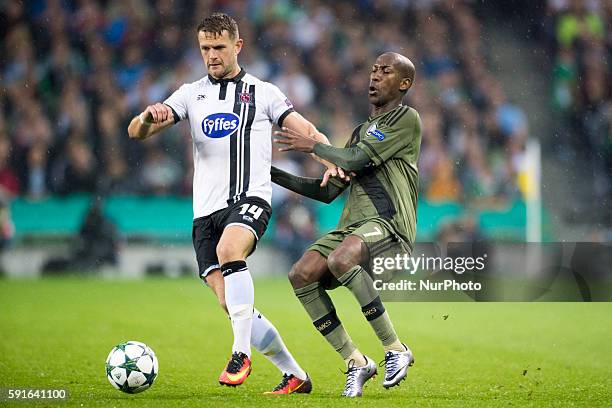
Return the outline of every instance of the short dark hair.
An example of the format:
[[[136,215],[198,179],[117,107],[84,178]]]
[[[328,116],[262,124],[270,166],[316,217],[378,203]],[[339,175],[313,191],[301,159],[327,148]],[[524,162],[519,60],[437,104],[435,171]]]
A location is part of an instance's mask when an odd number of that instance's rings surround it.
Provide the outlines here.
[[[221,35],[224,30],[228,31],[229,37],[233,40],[237,39],[239,34],[238,30],[238,26],[235,20],[227,14],[223,13],[216,12],[205,18],[202,21],[197,28],[197,32],[203,31],[217,34]]]

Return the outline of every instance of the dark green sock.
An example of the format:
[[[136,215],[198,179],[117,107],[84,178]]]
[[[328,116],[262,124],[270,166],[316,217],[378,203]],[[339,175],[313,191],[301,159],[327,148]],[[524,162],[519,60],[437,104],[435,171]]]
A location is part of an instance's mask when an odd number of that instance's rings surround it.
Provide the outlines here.
[[[359,265],[352,268],[338,279],[342,285],[348,288],[353,294],[360,304],[363,314],[371,325],[376,334],[384,346],[390,345],[399,339],[398,337],[378,293],[374,287],[373,281],[369,274]]]
[[[294,290],[296,295],[311,318],[315,327],[344,359],[348,359],[351,354],[356,348],[347,332],[345,330],[337,316],[334,306],[331,299],[319,282],[315,282],[304,287]]]

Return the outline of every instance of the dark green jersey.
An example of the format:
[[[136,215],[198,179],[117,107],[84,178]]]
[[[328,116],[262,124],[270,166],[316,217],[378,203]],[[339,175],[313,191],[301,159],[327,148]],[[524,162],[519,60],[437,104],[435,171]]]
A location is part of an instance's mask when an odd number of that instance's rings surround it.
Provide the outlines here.
[[[421,138],[421,123],[417,111],[407,106],[399,106],[391,111],[372,117],[355,129],[348,145],[360,147],[370,158],[372,163],[351,180],[350,189],[338,227],[340,229],[373,218],[382,218],[389,222],[397,234],[408,243],[414,243],[416,231],[416,211],[418,191],[418,177],[417,162],[420,150]]]

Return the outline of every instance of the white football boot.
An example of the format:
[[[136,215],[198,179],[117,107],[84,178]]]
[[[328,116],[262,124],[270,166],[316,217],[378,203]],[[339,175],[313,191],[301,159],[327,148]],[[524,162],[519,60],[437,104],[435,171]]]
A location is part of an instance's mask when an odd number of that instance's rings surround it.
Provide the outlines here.
[[[364,355],[367,362],[365,366],[355,367],[353,359],[349,364],[348,369],[345,373],[347,377],[344,391],[341,396],[352,397],[362,397],[363,387],[366,382],[377,374],[377,368],[375,363],[371,359]]]
[[[394,351],[388,351],[385,355],[384,363],[385,367],[385,374],[382,387],[389,388],[399,384],[407,375],[408,368],[414,364],[414,358],[410,349],[406,346],[406,351],[402,352]]]

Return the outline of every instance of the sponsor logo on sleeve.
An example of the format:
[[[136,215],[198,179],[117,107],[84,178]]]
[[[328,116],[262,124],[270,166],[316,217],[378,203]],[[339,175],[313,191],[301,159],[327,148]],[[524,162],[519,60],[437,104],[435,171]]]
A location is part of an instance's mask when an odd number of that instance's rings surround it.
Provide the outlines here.
[[[209,115],[205,118],[203,120],[201,125],[204,135],[210,138],[222,138],[231,135],[239,128],[240,120],[236,114],[223,112],[221,113],[216,113]]]

